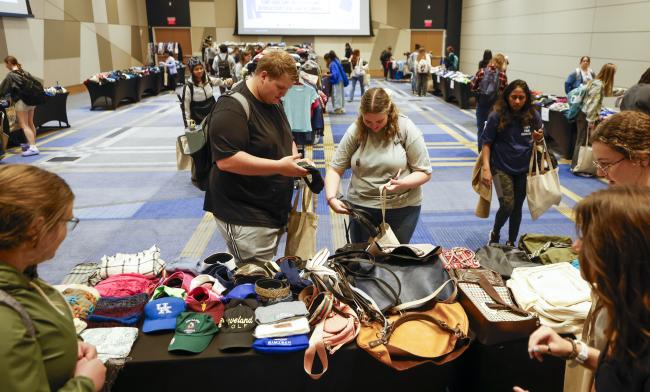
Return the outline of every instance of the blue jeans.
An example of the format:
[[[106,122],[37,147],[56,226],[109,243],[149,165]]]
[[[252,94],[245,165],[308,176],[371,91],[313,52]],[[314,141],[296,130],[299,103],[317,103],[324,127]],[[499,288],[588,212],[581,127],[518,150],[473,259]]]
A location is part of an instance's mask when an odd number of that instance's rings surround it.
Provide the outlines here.
[[[386,210],[386,221],[390,226],[400,243],[405,244],[409,243],[416,227],[422,206],[412,206]],[[363,243],[368,241],[370,234],[363,225],[355,220],[350,219],[349,229],[350,233],[350,239],[352,243]],[[378,227],[382,220],[381,209],[364,207],[356,205],[352,205],[355,209],[359,209],[365,211],[369,214],[371,222]]]
[[[349,99],[350,103],[353,100],[355,89],[357,82],[360,84],[361,96],[363,96],[365,89],[363,81],[363,75],[359,76],[350,77],[351,86],[350,91]]]
[[[335,110],[339,109],[343,109],[344,105],[344,86],[343,81],[336,84],[332,84],[332,105]]]

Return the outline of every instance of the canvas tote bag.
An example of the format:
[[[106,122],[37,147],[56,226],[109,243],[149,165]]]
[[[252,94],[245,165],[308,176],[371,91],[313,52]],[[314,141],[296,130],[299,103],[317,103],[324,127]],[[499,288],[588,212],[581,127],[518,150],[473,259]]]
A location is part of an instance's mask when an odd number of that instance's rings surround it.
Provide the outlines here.
[[[577,173],[585,173],[595,175],[596,173],[596,168],[593,162],[593,157],[592,148],[589,143],[590,131],[587,129],[586,134],[585,145],[579,147],[578,159],[576,165],[572,170],[572,172]]]
[[[297,256],[304,260],[312,258],[316,252],[316,232],[318,224],[318,216],[316,212],[316,202],[310,189],[303,183],[296,194],[293,203],[292,209],[289,215],[287,227],[287,238],[285,250],[285,256]],[[302,210],[298,212],[298,202],[302,192]]]
[[[543,145],[542,162],[547,162],[548,168],[544,171],[544,167],[540,168],[544,164],[536,164],[535,153],[537,146],[535,142],[531,156],[527,181],[527,197],[530,213],[533,220],[535,220],[554,205],[559,205],[562,195],[559,178],[558,168],[553,166],[545,141],[542,141]],[[532,169],[535,165],[535,170]]]

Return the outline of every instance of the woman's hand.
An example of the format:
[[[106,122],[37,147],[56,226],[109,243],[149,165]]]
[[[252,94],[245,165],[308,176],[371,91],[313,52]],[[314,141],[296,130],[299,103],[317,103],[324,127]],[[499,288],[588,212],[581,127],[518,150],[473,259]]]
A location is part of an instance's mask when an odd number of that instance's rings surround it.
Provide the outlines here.
[[[573,351],[573,345],[550,328],[545,326],[542,326],[532,333],[529,339],[528,348],[528,352],[531,359],[534,358],[543,363],[543,355],[550,355],[561,358],[567,358]]]
[[[224,84],[225,82],[226,87],[228,87],[232,86],[233,82],[233,79],[231,78],[227,78],[229,79],[225,79]]]
[[[79,360],[83,358],[90,360],[97,358],[97,353],[96,348],[95,346],[79,340],[78,345],[78,355],[77,359]]]
[[[400,191],[408,189],[408,187],[402,179],[392,179],[385,185],[385,189],[389,192],[393,192]]]
[[[533,132],[533,136],[534,140],[538,142],[542,140],[544,137],[544,132],[543,128],[541,128]]]
[[[350,212],[342,201],[336,198],[331,198],[328,200],[328,204],[333,211],[340,214],[349,214]]]
[[[74,376],[83,376],[88,378],[92,380],[96,391],[100,391],[104,385],[106,374],[106,368],[102,362],[97,358],[90,360],[82,358],[76,362],[77,363],[75,371]]]
[[[481,176],[481,180],[484,185],[491,188],[493,179],[491,172],[489,168],[483,167],[482,169]]]

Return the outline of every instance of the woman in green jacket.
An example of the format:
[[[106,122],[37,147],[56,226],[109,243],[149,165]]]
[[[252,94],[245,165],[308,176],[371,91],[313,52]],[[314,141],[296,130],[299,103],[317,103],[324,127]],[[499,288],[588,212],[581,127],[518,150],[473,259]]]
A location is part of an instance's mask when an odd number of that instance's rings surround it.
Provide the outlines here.
[[[72,216],[73,193],[63,179],[54,174],[33,166],[21,165],[9,165],[0,168],[0,260],[0,336],[0,378],[3,390],[18,392],[51,391],[74,392],[99,391],[103,385],[106,371],[93,346],[77,340],[72,314],[65,300],[58,291],[37,277],[35,272],[37,264],[52,258],[69,230],[73,229],[79,221]]]

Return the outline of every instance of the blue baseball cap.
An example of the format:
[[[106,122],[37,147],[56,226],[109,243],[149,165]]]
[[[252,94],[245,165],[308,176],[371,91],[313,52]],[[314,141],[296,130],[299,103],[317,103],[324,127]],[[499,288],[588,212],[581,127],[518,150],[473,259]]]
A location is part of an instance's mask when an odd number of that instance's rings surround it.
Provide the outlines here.
[[[234,287],[224,298],[228,300],[235,299],[243,299],[247,298],[252,297],[256,298],[257,296],[255,289],[255,285],[251,283],[245,283]]]
[[[286,337],[272,338],[264,338],[256,339],[253,344],[253,349],[261,353],[267,353],[271,354],[280,353],[285,353],[298,351],[302,351],[308,348],[309,344],[309,339],[307,334],[303,334],[301,335],[294,335]]]
[[[186,310],[186,304],[183,299],[175,297],[164,297],[149,302],[144,306],[145,320],[143,326],[143,332],[147,333],[159,331],[172,331],[176,329],[176,317]]]

